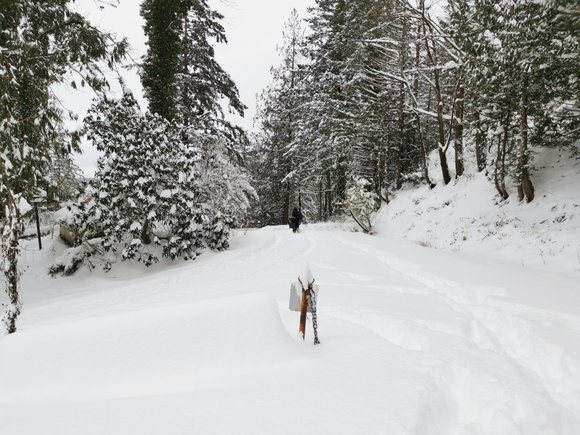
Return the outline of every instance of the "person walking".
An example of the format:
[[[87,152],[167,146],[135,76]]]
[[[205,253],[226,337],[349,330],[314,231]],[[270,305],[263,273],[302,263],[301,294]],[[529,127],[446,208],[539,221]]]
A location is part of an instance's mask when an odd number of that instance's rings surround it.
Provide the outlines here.
[[[295,207],[292,212],[292,216],[289,223],[290,228],[292,229],[294,233],[298,232],[303,216],[300,209],[299,209]]]

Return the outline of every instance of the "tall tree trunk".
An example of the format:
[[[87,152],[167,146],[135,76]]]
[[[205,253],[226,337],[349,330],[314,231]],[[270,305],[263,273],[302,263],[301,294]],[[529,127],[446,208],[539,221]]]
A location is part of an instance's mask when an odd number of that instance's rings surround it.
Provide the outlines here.
[[[290,207],[290,192],[289,187],[290,186],[286,185],[286,189],[284,199],[283,209],[282,220],[281,224],[284,225],[288,224],[290,215],[289,211]]]
[[[528,82],[527,75],[524,75],[520,109],[520,141],[518,153],[518,162],[517,166],[518,182],[518,196],[520,201],[526,200],[527,203],[531,202],[534,198],[535,189],[530,178],[529,170],[528,145],[528,89],[527,91]]]
[[[494,173],[494,183],[497,190],[503,200],[510,198],[505,185],[505,159],[507,151],[507,145],[509,134],[509,114],[505,121],[504,130],[502,136],[498,138],[498,144],[495,168]]]
[[[447,157],[444,148],[440,147],[438,147],[438,152],[440,160],[441,167],[443,179],[445,184],[449,183],[451,179],[448,166]]]
[[[456,177],[457,178],[464,174],[464,162],[463,135],[464,97],[464,90],[463,85],[459,85],[457,90],[456,109],[454,132],[455,165]],[[457,80],[463,80],[460,76]]]
[[[23,231],[23,226],[19,209],[20,195],[13,195],[13,192],[8,192],[7,213],[2,233],[2,242],[3,270],[5,278],[5,290],[8,297],[9,303],[3,319],[9,334],[16,332],[16,320],[20,313],[21,309],[19,294],[19,287],[20,277],[18,267],[18,262],[20,251],[19,240]]]
[[[405,150],[406,146],[405,121],[405,113],[404,109],[406,92],[405,91],[405,83],[401,81],[399,84],[398,115],[398,131],[397,135],[398,143],[398,148],[396,166],[396,185],[397,189],[400,189],[402,185],[402,180]],[[399,73],[401,77],[404,77],[407,60],[407,46],[408,24],[407,17],[403,15],[402,22],[402,37],[399,46]]]
[[[330,172],[327,172],[327,178],[326,199],[326,204],[325,219],[331,218],[332,214],[332,193],[331,176]]]
[[[318,185],[318,220],[321,221],[323,220],[324,200],[324,196],[323,182],[322,178],[319,178]]]
[[[475,137],[475,149],[477,169],[480,172],[484,170],[486,165],[485,158],[485,137],[483,133],[478,128]]]
[[[422,126],[420,116],[417,112],[416,116],[417,126],[420,144],[422,149],[421,149],[423,176],[425,181],[430,188],[434,188],[435,185],[430,179],[428,168],[427,155],[427,149],[422,130]]]
[[[437,108],[438,140],[438,151],[444,183],[447,184],[451,181],[446,153],[446,147],[447,141],[445,135],[445,123],[443,111],[443,104],[444,106],[440,81],[440,71],[438,68],[438,57],[435,43],[433,40],[433,46],[430,45],[426,29],[425,23],[427,19],[425,13],[424,4],[422,4],[423,29],[425,44],[427,55],[433,68],[434,84],[434,89]]]
[[[388,192],[387,184],[385,180],[386,176],[386,161],[385,150],[381,149],[379,152],[377,168],[377,184],[376,188],[378,197],[381,202],[389,203]]]
[[[428,152],[424,137],[420,114],[417,110],[417,100],[419,93],[419,86],[420,88],[419,79],[420,57],[420,45],[418,42],[415,46],[415,66],[416,71],[414,75],[413,90],[413,96],[412,100],[416,118],[418,139],[421,146],[421,160],[424,180],[430,188],[436,187],[435,186],[430,179],[429,175],[427,157],[428,159]],[[422,25],[417,25],[417,40],[419,40],[423,37],[422,32]]]

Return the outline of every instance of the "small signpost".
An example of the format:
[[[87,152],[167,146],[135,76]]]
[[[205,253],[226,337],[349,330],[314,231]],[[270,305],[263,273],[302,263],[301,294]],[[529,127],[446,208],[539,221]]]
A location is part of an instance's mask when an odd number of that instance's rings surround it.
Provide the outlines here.
[[[39,250],[42,250],[42,246],[41,235],[39,217],[38,207],[38,203],[42,202],[45,199],[42,197],[38,197],[31,200],[34,204],[35,215],[37,232]]]
[[[290,293],[290,300],[289,307],[291,311],[300,311],[300,316],[299,331],[303,339],[305,339],[307,312],[312,313],[314,337],[314,346],[320,343],[319,338],[318,340],[316,303],[318,294],[318,286],[314,284],[315,279],[307,279],[305,285],[301,278],[298,278],[298,281],[291,284]]]

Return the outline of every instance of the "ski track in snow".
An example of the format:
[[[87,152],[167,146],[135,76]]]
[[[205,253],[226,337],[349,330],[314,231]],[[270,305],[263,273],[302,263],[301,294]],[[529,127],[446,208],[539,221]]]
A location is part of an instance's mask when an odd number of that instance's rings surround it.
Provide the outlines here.
[[[42,275],[52,253],[29,253],[30,270],[23,280],[26,289],[19,333],[0,339],[0,434],[179,434],[184,433],[303,434],[476,435],[575,435],[580,424],[580,298],[575,296],[574,277],[551,278],[525,269],[474,264],[460,258],[406,243],[309,225],[296,235],[284,227],[271,227],[236,235],[228,252],[203,255],[193,262],[141,272],[123,264],[109,274],[82,272],[79,277],[51,280]],[[321,345],[313,348],[310,321],[305,344],[297,335],[298,313],[288,312],[288,288],[308,262],[320,287],[319,322]],[[499,286],[495,275],[511,278]]]
[[[483,350],[491,350],[497,353],[526,380],[526,383],[537,388],[543,398],[548,400],[550,406],[570,407],[567,411],[578,416],[580,407],[580,368],[575,365],[577,361],[569,364],[567,376],[549,373],[554,365],[563,365],[561,350],[545,341],[533,343],[529,332],[532,328],[529,322],[512,312],[509,305],[500,310],[499,304],[495,303],[493,297],[505,294],[505,289],[478,287],[467,288],[453,281],[447,280],[421,270],[420,266],[397,259],[390,254],[335,237],[336,240],[352,249],[357,249],[373,257],[386,266],[433,291],[455,311],[466,318],[471,327],[464,339]],[[536,355],[525,352],[532,350],[538,343],[540,352],[548,353],[540,359],[534,358],[541,355]],[[570,395],[572,403],[566,403],[561,394]],[[366,320],[361,320],[360,324],[364,325]],[[571,425],[567,430],[573,430]]]

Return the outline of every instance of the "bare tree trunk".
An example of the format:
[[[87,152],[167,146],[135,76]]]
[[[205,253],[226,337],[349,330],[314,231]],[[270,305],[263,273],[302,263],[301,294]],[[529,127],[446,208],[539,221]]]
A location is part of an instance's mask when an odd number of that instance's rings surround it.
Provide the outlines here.
[[[405,91],[405,83],[400,81],[399,86],[398,117],[398,148],[396,168],[396,185],[397,189],[400,189],[402,185],[403,159],[406,146],[405,123],[405,115],[404,108],[406,92]],[[406,16],[402,17],[402,39],[399,46],[399,73],[401,77],[404,77],[407,57],[407,46],[408,24]]]
[[[434,79],[434,88],[437,107],[438,139],[438,151],[444,183],[447,184],[451,181],[447,159],[445,150],[447,141],[445,135],[445,124],[443,110],[443,103],[442,92],[440,82],[440,72],[437,68],[437,55],[435,45],[430,46],[425,27],[423,26],[425,38],[425,43],[427,54],[434,69],[433,71]],[[422,19],[426,20],[425,14]],[[423,9],[423,15],[425,13]]]
[[[528,83],[527,76],[524,75],[523,87],[522,91],[520,111],[520,144],[518,154],[518,160],[517,169],[519,185],[518,186],[518,196],[520,201],[526,200],[529,204],[534,198],[535,190],[530,178],[529,169],[528,146],[528,93],[527,89]]]
[[[381,202],[389,203],[388,193],[388,189],[386,187],[385,178],[386,162],[386,158],[383,150],[381,150],[378,157],[377,164],[377,182],[376,189],[378,197]],[[383,195],[383,187],[385,192]]]
[[[485,162],[485,138],[482,132],[478,130],[475,136],[475,149],[477,168],[479,172],[483,171],[486,165]]]
[[[329,219],[332,215],[332,191],[331,176],[329,171],[327,174],[327,178],[326,199],[326,219]]]
[[[500,195],[503,200],[510,198],[505,185],[505,159],[507,151],[508,134],[509,126],[509,116],[507,116],[505,122],[503,134],[498,140],[498,145],[495,168],[494,175],[494,182],[496,189]]]
[[[434,188],[435,185],[430,179],[428,168],[427,157],[427,149],[422,130],[422,126],[420,116],[417,112],[416,118],[420,143],[422,148],[422,166],[424,179],[427,184],[430,188]]]
[[[442,94],[439,61],[437,51],[437,44],[436,40],[437,36],[433,34],[433,30],[430,25],[425,8],[425,1],[420,0],[421,22],[426,53],[433,70],[433,89],[435,93],[435,98],[438,129],[438,151],[444,183],[447,184],[451,181],[447,159],[446,152],[448,144],[445,133],[445,123],[443,111],[444,107],[444,103]],[[431,30],[427,33],[427,26]],[[430,46],[430,39],[432,43]]]
[[[463,85],[459,85],[457,90],[456,109],[456,117],[454,129],[454,138],[455,160],[456,179],[464,173],[464,165],[463,161],[464,157],[463,142],[463,130],[464,102],[464,90]],[[462,78],[458,76],[458,80],[462,80]]]
[[[427,161],[428,153],[427,147],[424,138],[420,115],[417,110],[417,100],[419,93],[419,79],[420,57],[420,44],[417,42],[415,49],[415,66],[416,70],[414,78],[413,89],[413,109],[415,109],[417,128],[419,139],[421,147],[422,165],[424,180],[430,188],[436,187],[430,180]],[[417,25],[417,40],[421,40],[421,25]]]
[[[3,319],[9,334],[16,332],[16,321],[21,311],[21,307],[19,295],[19,288],[20,276],[18,268],[18,261],[20,252],[19,239],[23,231],[23,227],[19,207],[19,195],[13,195],[13,192],[9,192],[9,198],[7,202],[7,214],[2,234],[2,251],[3,261],[2,263],[6,286],[5,290],[9,300],[9,304]]]
[[[284,199],[283,210],[282,221],[282,225],[284,225],[288,224],[290,215],[289,211],[290,205],[290,197],[289,186],[287,185]]]
[[[322,178],[319,178],[318,187],[318,220],[321,221],[323,220],[324,200],[324,195],[323,182]]]

